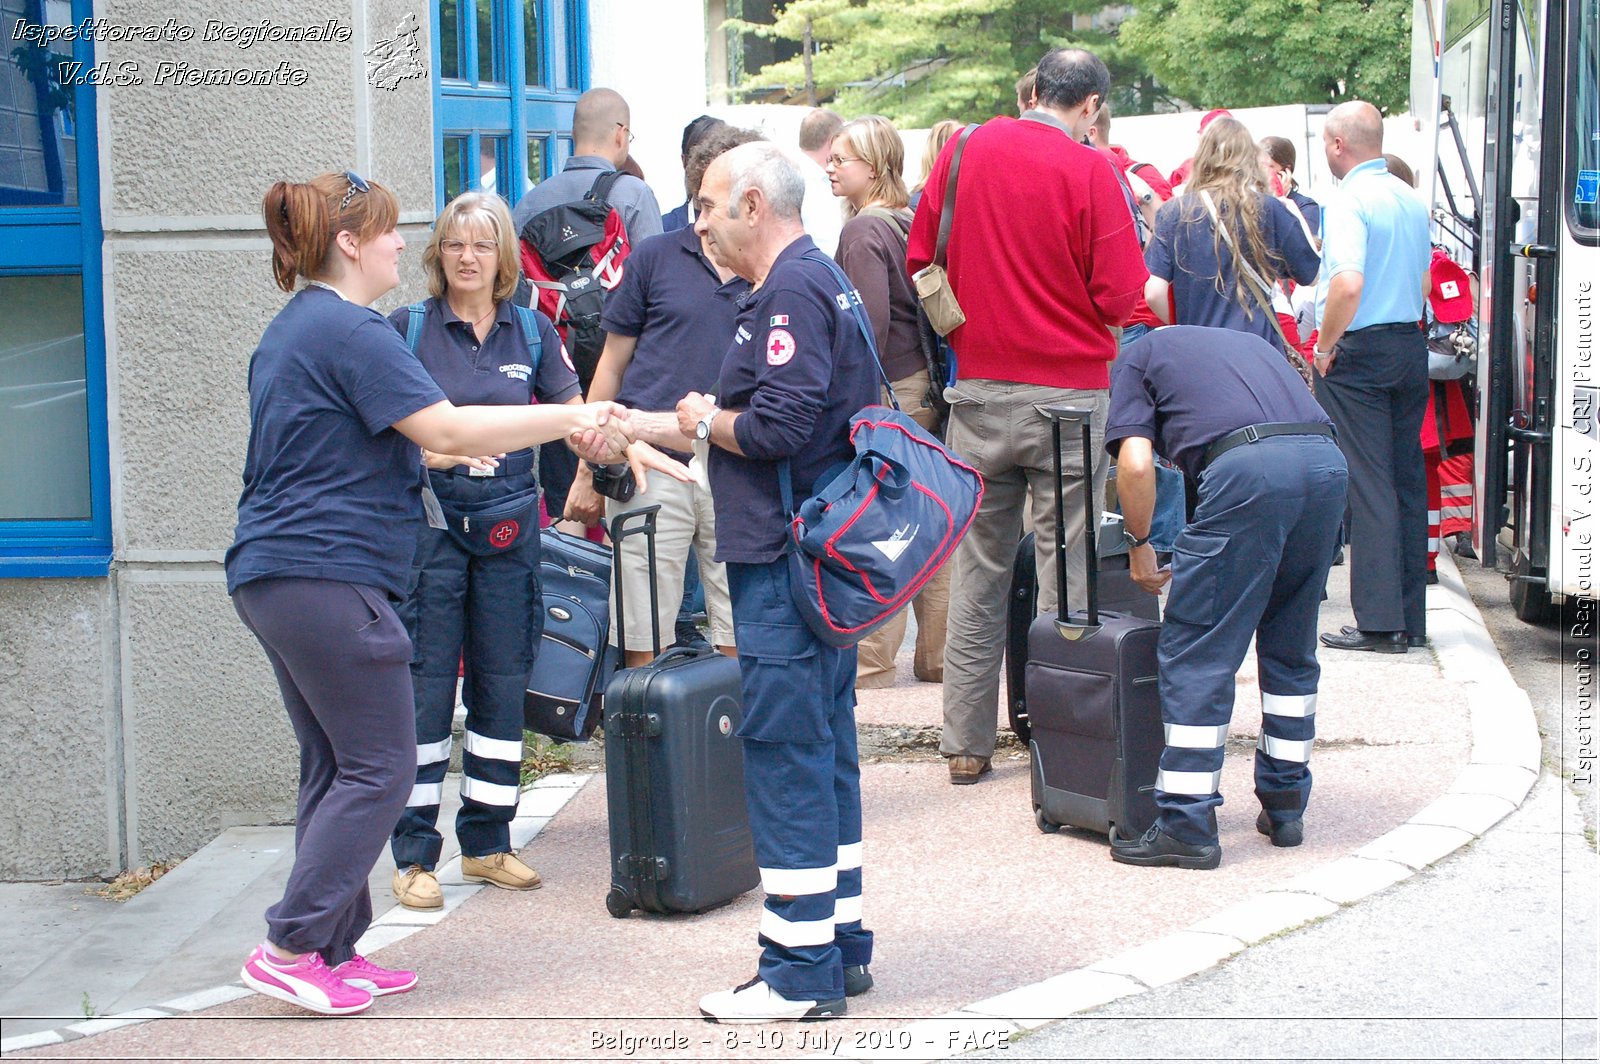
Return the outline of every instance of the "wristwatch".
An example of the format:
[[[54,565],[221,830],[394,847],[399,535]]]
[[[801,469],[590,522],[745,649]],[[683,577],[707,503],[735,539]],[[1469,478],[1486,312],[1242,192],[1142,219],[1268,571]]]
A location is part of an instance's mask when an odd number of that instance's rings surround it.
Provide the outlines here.
[[[1124,529],[1123,535],[1129,549],[1133,549],[1149,543],[1152,534],[1147,534],[1141,538]]]
[[[720,408],[714,406],[696,423],[695,434],[696,440],[703,441],[709,440],[712,428],[712,424],[716,416],[721,412]]]

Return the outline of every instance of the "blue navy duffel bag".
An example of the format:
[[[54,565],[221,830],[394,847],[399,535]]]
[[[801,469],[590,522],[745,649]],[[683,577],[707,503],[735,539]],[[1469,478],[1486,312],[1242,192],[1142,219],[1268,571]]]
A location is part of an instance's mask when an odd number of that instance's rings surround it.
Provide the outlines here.
[[[875,405],[864,408],[852,418],[850,436],[856,456],[810,498],[795,507],[788,461],[778,467],[783,503],[790,517],[786,540],[792,594],[801,613],[820,641],[842,649],[859,643],[905,607],[948,560],[975,517],[984,489],[980,474],[899,409]],[[893,402],[893,396],[856,292],[831,260],[819,254],[813,257],[828,264],[847,296]]]

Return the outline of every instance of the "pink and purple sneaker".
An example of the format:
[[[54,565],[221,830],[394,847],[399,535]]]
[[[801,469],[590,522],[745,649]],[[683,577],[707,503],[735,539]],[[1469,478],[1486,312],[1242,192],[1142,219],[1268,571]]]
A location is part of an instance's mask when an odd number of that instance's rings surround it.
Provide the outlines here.
[[[348,1015],[363,1011],[372,1005],[373,993],[345,981],[328,968],[321,956],[314,951],[293,962],[278,961],[262,945],[257,945],[241,969],[241,980],[248,986],[261,993],[324,1015]]]
[[[332,974],[351,986],[364,990],[374,997],[406,992],[413,988],[418,981],[414,971],[384,969],[358,954],[332,968]]]

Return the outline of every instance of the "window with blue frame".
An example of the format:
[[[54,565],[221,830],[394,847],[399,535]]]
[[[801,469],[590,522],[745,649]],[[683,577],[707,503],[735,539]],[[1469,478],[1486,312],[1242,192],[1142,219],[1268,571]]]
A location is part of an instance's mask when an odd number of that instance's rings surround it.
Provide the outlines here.
[[[495,191],[514,204],[524,193],[563,164],[570,151],[570,128],[574,102],[588,84],[588,0],[440,0],[432,5],[438,207],[468,189]]]
[[[43,43],[42,26],[69,26],[93,15],[91,0],[0,0],[0,121],[0,331],[0,453],[11,457],[0,465],[0,576],[98,576],[108,572],[111,549],[105,377],[94,94],[91,86],[74,84],[74,72],[92,68],[92,44],[83,41]]]

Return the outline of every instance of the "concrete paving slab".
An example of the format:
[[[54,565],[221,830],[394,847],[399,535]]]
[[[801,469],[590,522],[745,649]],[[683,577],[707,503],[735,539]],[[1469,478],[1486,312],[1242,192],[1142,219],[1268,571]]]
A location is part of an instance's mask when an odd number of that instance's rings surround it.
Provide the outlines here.
[[[1228,936],[1249,945],[1333,914],[1340,906],[1326,898],[1312,894],[1269,891],[1254,896],[1190,927],[1194,931]]]
[[[1469,832],[1454,828],[1429,826],[1415,823],[1408,823],[1398,827],[1357,851],[1357,856],[1370,859],[1396,861],[1417,870],[1426,867],[1469,842],[1474,838]]]
[[[1350,904],[1394,885],[1412,874],[1413,869],[1399,862],[1352,856],[1335,861],[1289,880],[1276,889],[1286,891],[1297,891],[1316,895],[1341,905]]]
[[[1009,1019],[1025,1030],[1096,1007],[1118,998],[1143,991],[1147,986],[1129,976],[1090,969],[1079,969],[968,1005],[963,1011],[983,1015]]]
[[[239,985],[224,985],[190,994],[161,1003],[160,1007],[170,1012],[178,1013],[199,1011],[252,995],[254,991]]]
[[[1496,796],[1473,794],[1447,794],[1429,804],[1412,817],[1410,823],[1418,825],[1433,825],[1458,829],[1476,836],[1481,835],[1515,809],[1515,803]]]
[[[81,1037],[91,1036],[153,1019],[170,1018],[172,1014],[164,1010],[153,1008],[145,1008],[114,1016],[89,1020],[68,1026],[67,1030]]]
[[[1090,970],[1130,976],[1148,987],[1164,985],[1208,968],[1245,948],[1245,943],[1228,936],[1185,930],[1150,941],[1091,965]]]
[[[1519,765],[1506,765],[1474,763],[1465,767],[1452,784],[1448,793],[1459,794],[1480,794],[1498,797],[1514,805],[1520,805],[1538,778],[1536,773]]]

